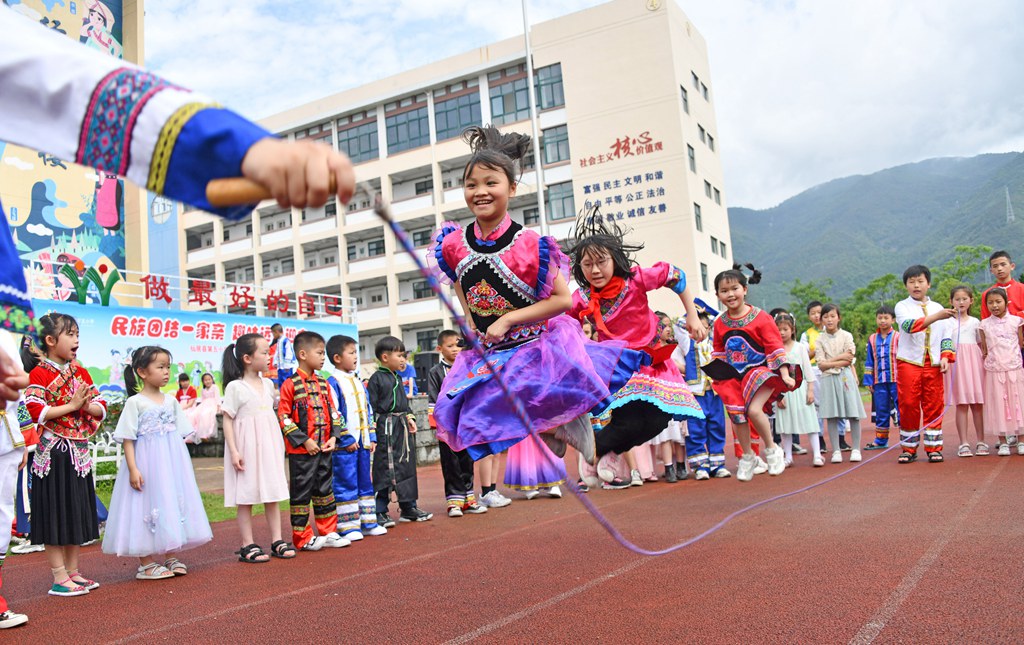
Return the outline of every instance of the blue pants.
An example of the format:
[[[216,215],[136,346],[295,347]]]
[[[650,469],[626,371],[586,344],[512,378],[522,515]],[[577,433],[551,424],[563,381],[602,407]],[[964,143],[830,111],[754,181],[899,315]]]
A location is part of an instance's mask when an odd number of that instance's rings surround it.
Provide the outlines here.
[[[292,377],[295,373],[294,369],[280,369],[277,371],[277,375],[275,383],[278,389],[282,386],[284,382]]]
[[[873,417],[876,429],[875,445],[884,446],[888,444],[890,422],[895,419],[895,425],[899,424],[897,385],[894,381],[890,383],[880,383],[873,386]]]
[[[705,415],[704,419],[687,418],[688,434],[685,439],[688,463],[691,470],[706,470],[712,473],[725,465],[724,451],[726,431],[724,406],[719,396],[709,389],[705,394],[695,397]]]
[[[371,453],[367,448],[361,447],[352,453],[341,449],[333,453],[333,486],[338,516],[338,532],[343,534],[372,529],[377,526],[374,492],[371,476]]]
[[[33,462],[34,452],[29,454],[26,466],[18,472],[15,509],[16,511],[16,530],[19,534],[28,535],[30,532],[30,518],[27,509],[29,505],[29,494],[32,477],[31,476],[31,470]]]

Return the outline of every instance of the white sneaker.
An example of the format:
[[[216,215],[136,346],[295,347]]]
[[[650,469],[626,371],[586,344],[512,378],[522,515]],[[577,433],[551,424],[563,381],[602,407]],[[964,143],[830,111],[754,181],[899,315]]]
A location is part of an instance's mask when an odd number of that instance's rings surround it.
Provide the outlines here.
[[[997,452],[997,456],[1010,456],[1011,452],[1010,447],[1007,443],[1001,443]]]
[[[500,494],[497,490],[493,490],[480,498],[481,503],[490,508],[498,508],[507,506],[512,502]]]
[[[359,530],[351,530],[346,533],[342,534],[341,537],[351,542],[359,541],[364,539],[363,533]]]
[[[546,490],[549,497],[556,498],[562,498],[562,493],[559,486],[554,486]]]
[[[1024,455],[1024,443],[1019,443],[1018,441],[1017,448],[1017,454],[1020,455]]]
[[[785,467],[788,468],[793,466],[794,462],[792,458],[788,458],[786,459],[785,460]]]
[[[505,506],[511,504],[512,500],[501,493],[495,489],[496,496],[503,504]]]
[[[599,460],[596,468],[597,474],[600,480],[609,483],[615,479],[614,460],[618,457],[612,453],[608,453]]]
[[[832,452],[831,463],[842,463],[842,454],[840,450],[836,450]]]
[[[525,499],[530,500],[534,499],[540,495],[540,491],[535,489],[533,490],[529,490],[524,493]]]
[[[341,548],[349,546],[351,543],[349,540],[344,538],[335,532],[332,532],[323,537],[323,548]]]
[[[45,547],[42,545],[35,545],[25,540],[23,543],[9,547],[12,554],[27,554],[44,551]]]
[[[862,452],[858,449],[852,449],[849,460],[851,463],[856,462],[862,462]]]
[[[711,476],[708,470],[702,468],[697,470],[695,474],[695,480],[709,480]]]
[[[755,455],[756,465],[753,471],[754,475],[764,474],[764,473],[768,472],[769,468],[768,464],[760,457]]]
[[[738,480],[744,482],[751,481],[758,466],[759,459],[756,455],[752,454],[744,454],[741,458],[738,463],[736,476]]]
[[[28,622],[28,616],[8,610],[0,614],[0,629],[6,629],[16,627],[24,624]]]
[[[318,551],[324,548],[326,538],[323,536],[314,536],[313,539],[301,548],[302,551]]]
[[[772,448],[765,451],[765,456],[767,463],[768,474],[772,476],[777,476],[783,473],[786,467],[784,451],[781,446],[776,445]]]
[[[447,511],[447,515],[451,518],[462,517],[463,513],[461,508],[456,506],[450,506]]]
[[[381,536],[387,534],[388,530],[382,526],[378,525],[371,528],[365,528],[361,529],[362,533],[367,536]]]
[[[631,472],[631,486],[643,486],[644,482],[638,469],[632,469]]]
[[[813,462],[812,462],[814,467],[823,467],[825,464],[824,459],[820,453],[814,457]]]
[[[714,472],[714,478],[727,478],[731,477],[731,472],[723,466],[718,468]]]

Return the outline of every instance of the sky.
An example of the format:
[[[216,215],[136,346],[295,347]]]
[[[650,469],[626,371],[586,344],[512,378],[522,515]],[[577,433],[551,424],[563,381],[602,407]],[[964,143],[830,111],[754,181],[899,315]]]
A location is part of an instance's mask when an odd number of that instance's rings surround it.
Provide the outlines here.
[[[929,158],[1024,150],[1024,41],[1017,26],[1024,24],[1024,2],[1015,0],[669,0],[677,2],[707,41],[728,205],[765,209],[819,183]],[[152,0],[146,3],[146,65],[172,80],[208,94],[254,120],[362,84],[522,33],[521,3],[510,0]],[[529,0],[530,23],[536,23],[602,3],[598,0]]]

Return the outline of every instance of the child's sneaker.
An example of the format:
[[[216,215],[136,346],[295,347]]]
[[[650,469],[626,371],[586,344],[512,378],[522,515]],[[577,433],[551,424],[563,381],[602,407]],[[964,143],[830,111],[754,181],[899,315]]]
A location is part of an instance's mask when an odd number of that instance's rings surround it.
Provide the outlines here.
[[[525,491],[524,496],[526,500],[530,500],[534,499],[540,495],[540,491],[536,489]]]
[[[757,456],[752,454],[744,454],[738,462],[737,471],[737,480],[744,482],[751,481],[759,465],[758,463],[760,460]],[[767,470],[767,464],[764,469]]]
[[[499,508],[510,505],[511,501],[503,496],[495,489],[480,498],[481,503],[490,508]]]
[[[377,513],[377,521],[378,525],[386,529],[391,528],[395,526],[395,522],[386,511],[382,513]]]
[[[472,502],[463,506],[462,511],[469,514],[482,514],[487,512],[488,508],[476,502]]]
[[[461,517],[463,516],[463,512],[461,508],[457,506],[448,506],[447,513],[448,517],[452,518]]]
[[[6,629],[16,627],[24,624],[28,622],[28,619],[27,615],[21,614],[8,610],[0,614],[0,629]]]
[[[602,457],[598,462],[596,469],[599,479],[605,482],[610,482],[615,479],[615,473],[614,460],[618,457],[612,453],[608,453]]]
[[[794,454],[799,455],[803,455],[807,454],[808,450],[799,444],[795,444],[792,449]]]
[[[664,479],[666,483],[678,483],[678,478],[674,464],[672,465],[666,466],[665,471]]]
[[[823,467],[825,464],[823,457],[819,452],[814,458],[812,463],[814,467]]]
[[[832,454],[831,459],[831,463],[842,463],[842,454],[840,450],[835,450]]]
[[[851,463],[858,462],[862,462],[862,454],[860,450],[856,449],[852,449],[851,454],[849,460]]]
[[[1018,443],[1017,446],[1017,454],[1020,455],[1024,455],[1024,443]]]
[[[368,536],[381,536],[387,534],[387,528],[379,524],[369,527],[363,527],[361,530],[362,534]]]
[[[714,470],[713,475],[714,478],[729,478],[733,475],[726,467],[720,466]]]
[[[767,473],[769,468],[767,463],[760,457],[755,455],[756,464],[752,473],[756,475]]]
[[[695,480],[701,481],[704,480],[709,480],[711,477],[710,473],[707,468],[698,468],[695,472]]]
[[[548,496],[554,498],[562,498],[562,493],[559,486],[553,486],[546,490]]]
[[[607,490],[617,490],[626,489],[632,486],[630,481],[622,480],[617,478],[613,478],[612,482],[602,482],[601,488]]]
[[[321,550],[325,545],[325,536],[314,536],[308,543],[301,547],[301,551],[308,551],[313,552]]]
[[[357,529],[353,529],[346,532],[341,533],[341,537],[351,542],[360,541],[364,539],[364,536],[361,530]]]
[[[644,482],[638,469],[633,469],[630,474],[631,476],[631,486],[643,486]]]
[[[1010,456],[1011,452],[1010,447],[1008,443],[1000,443],[997,453],[998,456]]]
[[[10,548],[11,553],[16,554],[27,554],[44,551],[45,547],[42,545],[35,545],[25,539],[21,544],[13,545]]]
[[[404,522],[422,522],[430,520],[432,518],[432,514],[423,511],[417,507],[414,507],[402,510],[400,516],[399,521]]]
[[[768,474],[772,476],[777,476],[783,473],[786,467],[785,462],[785,456],[784,451],[781,446],[777,445],[765,451],[765,458],[767,461],[767,466]]]
[[[323,548],[341,548],[349,546],[351,542],[334,531],[322,537],[323,541]]]
[[[589,492],[591,485],[586,479],[582,478],[577,481],[577,488],[580,493],[585,493]],[[596,485],[596,483],[592,485]]]

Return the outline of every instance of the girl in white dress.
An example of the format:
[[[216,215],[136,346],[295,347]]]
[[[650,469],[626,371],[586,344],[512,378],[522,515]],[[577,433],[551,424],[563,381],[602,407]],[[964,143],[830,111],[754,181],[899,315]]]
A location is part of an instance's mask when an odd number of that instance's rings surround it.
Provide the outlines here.
[[[792,466],[793,435],[810,436],[813,465],[818,468],[824,465],[819,442],[819,429],[814,396],[814,385],[816,377],[812,368],[806,347],[801,343],[794,340],[795,332],[795,320],[791,314],[781,313],[774,317],[786,351],[786,362],[792,366],[800,367],[803,377],[800,387],[793,391],[785,393],[781,401],[777,403],[775,416],[776,420],[776,428],[781,437],[787,467]],[[790,373],[795,373],[791,367]]]

